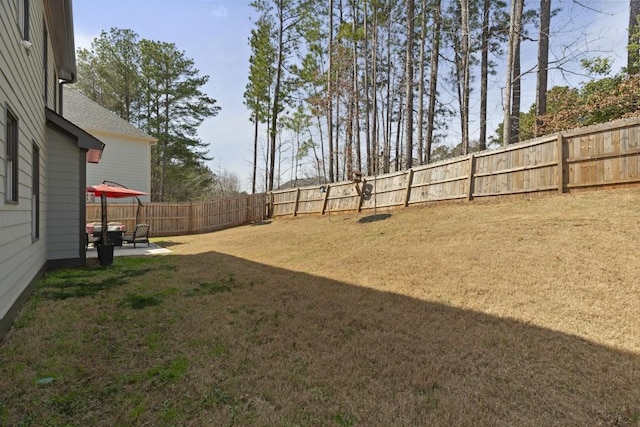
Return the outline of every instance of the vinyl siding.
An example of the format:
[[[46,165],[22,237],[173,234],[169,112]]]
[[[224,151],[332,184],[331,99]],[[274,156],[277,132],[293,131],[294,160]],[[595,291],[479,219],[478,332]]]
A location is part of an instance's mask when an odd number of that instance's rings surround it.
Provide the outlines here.
[[[18,22],[18,0],[1,0],[0,5],[0,328],[3,324],[5,317],[17,300],[47,263],[47,229],[46,206],[48,199],[45,188],[47,180],[47,146],[45,142],[45,124],[43,90],[43,30],[44,8],[42,0],[30,0],[30,41],[34,44],[28,51],[21,43],[22,36]],[[5,133],[7,107],[18,118],[19,136],[19,199],[17,204],[5,203],[6,174],[5,165],[6,148]],[[40,150],[40,239],[33,241],[31,233],[31,215],[32,181],[31,177],[32,145],[35,141]],[[50,49],[49,56],[50,89],[56,90],[53,82],[55,54]],[[49,96],[49,104],[53,107],[54,96]]]
[[[99,184],[106,180],[116,182],[129,188],[150,193],[151,146],[148,140],[142,140],[111,134],[106,134],[95,131],[88,130],[88,132],[106,144],[100,162],[96,164],[87,164],[87,185]],[[149,202],[149,196],[141,196],[140,201]],[[124,198],[121,202],[131,203],[131,198]],[[110,199],[109,202],[118,203],[117,199]]]
[[[79,182],[81,182],[81,157],[75,141],[50,127],[47,131],[47,137],[49,148],[48,162],[49,174],[46,191],[49,198],[47,209],[48,226],[47,231],[48,239],[47,252],[49,260],[76,259],[80,257],[80,247],[84,251],[84,246],[80,239],[80,232],[79,225],[81,221],[80,215],[81,211]]]

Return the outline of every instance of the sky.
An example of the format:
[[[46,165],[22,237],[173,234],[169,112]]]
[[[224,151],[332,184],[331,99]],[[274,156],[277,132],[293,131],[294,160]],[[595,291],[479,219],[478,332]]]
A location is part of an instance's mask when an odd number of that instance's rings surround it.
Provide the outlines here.
[[[199,137],[209,145],[210,156],[215,157],[208,165],[215,173],[232,172],[238,176],[243,191],[250,191],[253,148],[253,127],[249,119],[250,115],[243,103],[243,94],[247,83],[250,52],[248,41],[255,13],[246,0],[73,0],[73,9],[76,47],[89,48],[93,39],[110,28],[131,29],[142,38],[173,43],[194,61],[201,74],[211,77],[203,91],[215,99],[222,110],[216,117],[205,120],[199,130]],[[553,0],[552,5],[563,10],[552,21],[552,56],[565,56],[567,51],[591,50],[596,55],[606,55],[614,61],[614,73],[626,64],[626,50],[628,11],[628,0]],[[490,79],[490,109],[487,133],[492,134],[502,120],[502,115],[499,98],[505,79],[499,74]],[[549,80],[549,87],[556,85],[576,85],[587,79],[583,76],[552,70]],[[526,112],[534,100],[535,72],[523,77],[523,94],[522,109]],[[535,65],[536,57],[535,43],[525,43],[522,54],[523,71]],[[459,125],[454,121],[449,128],[448,137],[452,142],[460,138]],[[477,135],[479,126],[472,114],[470,126],[471,139]],[[479,111],[479,102],[470,104],[471,111]],[[538,5],[538,1],[527,0],[527,4]],[[575,62],[566,68],[577,69]],[[444,96],[449,89],[442,87]]]

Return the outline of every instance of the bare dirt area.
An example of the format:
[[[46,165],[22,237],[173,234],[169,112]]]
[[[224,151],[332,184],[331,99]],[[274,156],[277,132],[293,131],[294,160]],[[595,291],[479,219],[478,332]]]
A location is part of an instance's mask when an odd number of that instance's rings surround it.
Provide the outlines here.
[[[94,269],[87,272],[102,279],[89,296],[81,285],[72,293],[67,278],[54,288],[45,282],[39,288],[0,347],[0,423],[14,424],[52,420],[53,425],[368,425],[521,425],[639,425],[640,415],[640,188],[537,198],[431,205],[384,212],[392,215],[375,221],[365,220],[372,212],[279,219],[214,233],[158,239],[173,251],[173,255],[114,261],[114,270]]]

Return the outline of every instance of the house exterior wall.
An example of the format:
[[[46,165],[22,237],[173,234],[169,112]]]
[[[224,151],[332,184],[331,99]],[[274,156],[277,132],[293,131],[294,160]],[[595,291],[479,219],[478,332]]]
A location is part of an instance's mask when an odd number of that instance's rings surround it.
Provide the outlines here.
[[[47,139],[49,147],[47,163],[49,176],[48,176],[46,192],[49,198],[46,215],[48,220],[47,233],[47,259],[57,267],[64,266],[78,266],[85,264],[84,231],[79,228],[84,218],[84,194],[80,193],[78,183],[82,181],[86,163],[82,154],[77,148],[75,142],[63,133],[51,128],[47,128]]]
[[[129,188],[149,193],[151,189],[150,177],[151,173],[151,146],[149,140],[114,134],[110,134],[94,130],[88,129],[88,132],[106,144],[99,164],[87,164],[87,185],[94,185],[99,184],[106,180],[115,182]],[[140,196],[141,202],[150,202],[149,196]],[[119,200],[122,202],[131,203],[131,197]],[[109,199],[109,203],[118,203],[118,199]]]
[[[47,220],[44,207],[48,201],[45,186],[47,179],[47,146],[45,136],[45,105],[57,112],[56,102],[58,87],[55,74],[55,58],[51,42],[47,43],[48,90],[45,103],[44,78],[44,41],[45,17],[43,0],[30,0],[29,5],[29,39],[31,47],[25,47],[22,42],[22,27],[19,21],[21,0],[1,0],[0,5],[0,338],[7,329],[21,300],[25,298],[29,288],[44,270],[47,263]],[[18,119],[18,163],[19,197],[17,202],[7,202],[6,191],[7,172],[6,167],[7,142],[6,137],[7,110]],[[39,238],[32,237],[32,156],[34,143],[38,147],[40,155],[40,187],[38,191],[40,198]]]

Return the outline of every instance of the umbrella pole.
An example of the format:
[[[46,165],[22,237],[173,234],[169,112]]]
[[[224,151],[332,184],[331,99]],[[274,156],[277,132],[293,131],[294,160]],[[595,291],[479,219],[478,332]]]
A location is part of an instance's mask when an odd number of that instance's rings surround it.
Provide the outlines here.
[[[137,196],[135,196],[138,204],[136,211],[136,221],[135,225],[139,224],[140,223],[139,219],[140,211],[142,206],[142,202],[140,200]]]
[[[102,234],[102,244],[107,246],[108,242],[108,236],[107,207],[106,198],[106,194],[103,192],[101,195],[102,215],[101,218],[102,226],[101,230]]]

